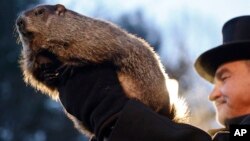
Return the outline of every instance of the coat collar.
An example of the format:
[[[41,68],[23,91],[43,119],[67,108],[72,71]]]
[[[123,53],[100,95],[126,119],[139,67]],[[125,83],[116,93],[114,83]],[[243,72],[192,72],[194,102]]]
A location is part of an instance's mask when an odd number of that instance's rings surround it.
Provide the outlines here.
[[[218,133],[225,133],[229,131],[229,126],[233,124],[238,124],[239,126],[239,124],[243,125],[245,124],[250,125],[250,114],[246,114],[248,115],[245,115],[234,118],[231,119],[226,121],[225,123],[225,127],[224,128],[212,129],[208,130],[208,133],[212,136],[213,136]]]
[[[245,115],[234,118],[227,120],[225,123],[226,128],[229,129],[229,126],[235,124],[242,125],[249,124],[250,126],[250,114],[246,114],[248,115]]]

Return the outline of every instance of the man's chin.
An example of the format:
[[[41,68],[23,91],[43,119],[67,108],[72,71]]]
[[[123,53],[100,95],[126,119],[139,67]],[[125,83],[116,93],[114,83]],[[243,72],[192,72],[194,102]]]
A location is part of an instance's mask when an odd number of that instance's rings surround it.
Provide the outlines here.
[[[223,125],[224,127],[225,125],[225,121],[230,118],[227,117],[226,111],[225,113],[225,109],[224,111],[221,107],[219,108],[217,108],[217,117],[216,117],[219,124]]]

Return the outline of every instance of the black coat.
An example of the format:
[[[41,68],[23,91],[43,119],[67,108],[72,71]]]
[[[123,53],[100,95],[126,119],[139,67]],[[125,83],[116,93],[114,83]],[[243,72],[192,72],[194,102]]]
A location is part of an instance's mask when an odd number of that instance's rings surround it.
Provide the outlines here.
[[[169,119],[158,114],[154,112],[144,105],[136,101],[130,100],[126,105],[121,114],[109,138],[109,141],[211,141],[211,137],[207,133],[202,130],[195,127],[187,124],[175,123]]]
[[[249,115],[245,115],[231,119],[231,120],[226,121],[226,128],[221,129],[216,132],[215,133],[213,136],[213,141],[229,141],[230,139],[230,135],[229,128],[230,128],[229,126],[233,124],[236,125],[250,125],[250,113]]]

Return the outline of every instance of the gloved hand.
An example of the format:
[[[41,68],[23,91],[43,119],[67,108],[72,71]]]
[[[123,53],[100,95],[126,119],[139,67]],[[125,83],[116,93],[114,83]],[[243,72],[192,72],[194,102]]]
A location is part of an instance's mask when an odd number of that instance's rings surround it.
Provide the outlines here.
[[[110,133],[110,129],[118,117],[120,112],[128,100],[122,88],[119,83],[116,72],[114,67],[106,66],[89,66],[87,67],[71,68],[71,70],[65,73],[67,77],[63,80],[63,83],[58,86],[59,96],[61,102],[65,108],[67,112],[74,116],[83,123],[83,125],[96,135],[97,138],[101,138],[108,135]]]

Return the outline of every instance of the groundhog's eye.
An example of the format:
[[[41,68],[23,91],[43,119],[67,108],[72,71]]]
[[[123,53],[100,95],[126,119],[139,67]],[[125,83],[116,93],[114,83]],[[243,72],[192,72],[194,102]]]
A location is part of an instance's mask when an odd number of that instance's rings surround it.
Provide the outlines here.
[[[36,16],[40,16],[44,14],[45,10],[45,9],[42,8],[42,9],[37,10],[35,13]]]

